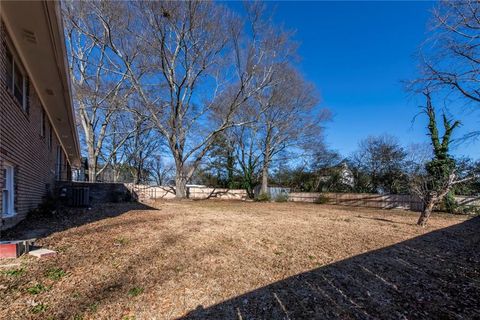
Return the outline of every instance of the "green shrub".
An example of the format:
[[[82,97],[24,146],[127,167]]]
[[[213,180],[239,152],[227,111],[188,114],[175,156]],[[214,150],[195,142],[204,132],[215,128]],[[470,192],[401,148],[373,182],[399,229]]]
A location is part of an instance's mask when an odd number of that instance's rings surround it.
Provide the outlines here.
[[[41,293],[44,292],[48,291],[50,288],[40,283],[37,284],[31,287],[27,288],[27,292],[33,295],[36,295]]]
[[[144,289],[139,287],[135,287],[131,288],[128,292],[128,294],[130,297],[134,297],[140,295],[142,292],[143,294]]]
[[[31,308],[32,313],[36,313],[34,314],[45,312],[47,309],[48,308],[47,305],[41,303],[36,305]]]
[[[56,280],[55,281],[60,279],[67,274],[66,273],[66,272],[60,268],[52,268],[48,270],[47,269],[46,276],[52,280]]]
[[[92,303],[88,306],[88,310],[92,312],[97,312],[99,304],[99,302],[96,302]]]
[[[328,196],[327,198],[325,195],[321,195],[315,199],[314,202],[314,203],[319,204],[325,204],[329,202]]]
[[[129,240],[127,238],[121,237],[117,239],[116,238],[115,243],[116,245],[121,246],[127,245],[129,242]]]
[[[270,201],[270,196],[266,193],[261,193],[257,196],[256,201]]]
[[[57,206],[57,200],[55,199],[51,196],[46,196],[43,201],[39,206],[38,208],[41,213],[48,216],[49,215],[56,210]]]
[[[458,205],[456,201],[452,192],[450,192],[444,197],[443,201],[442,206],[445,211],[449,213],[453,214],[457,213]]]
[[[275,199],[276,202],[287,202],[288,200],[288,194],[284,193],[282,193],[278,195]]]
[[[36,208],[29,210],[27,214],[30,217],[34,216],[35,218],[42,217],[46,218],[54,216],[58,214],[58,204],[56,199],[54,199],[51,195],[47,195],[49,196],[44,197],[42,202]]]
[[[21,276],[25,273],[25,269],[21,268],[20,269],[16,269],[1,271],[2,274],[4,274],[8,276],[17,277]]]

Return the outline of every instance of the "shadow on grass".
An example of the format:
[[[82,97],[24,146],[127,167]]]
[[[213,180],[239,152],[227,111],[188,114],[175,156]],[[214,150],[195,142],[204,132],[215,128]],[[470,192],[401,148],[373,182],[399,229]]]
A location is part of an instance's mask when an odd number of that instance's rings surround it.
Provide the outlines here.
[[[408,223],[396,221],[389,219],[373,217],[368,217],[359,215],[355,217],[358,218],[372,220],[377,221],[386,222],[394,224],[401,224],[413,226],[417,226],[417,224],[415,223]]]
[[[211,306],[201,306],[187,313],[183,319],[406,319],[474,319],[480,317],[478,302],[480,298],[480,216],[445,229],[439,230],[384,248],[359,255],[282,280]],[[158,233],[157,243],[166,243],[164,247],[147,247],[130,255],[116,272],[109,273],[107,277],[97,276],[90,280],[87,274],[84,281],[68,287],[62,294],[63,298],[47,301],[53,317],[61,319],[71,319],[81,315],[88,315],[95,319],[94,309],[98,304],[118,307],[120,313],[122,304],[135,298],[140,308],[148,309],[150,305],[147,296],[132,297],[129,291],[141,285],[141,291],[150,292],[178,277],[178,273],[187,268],[188,261],[196,261],[209,254],[209,247],[202,250],[186,250],[181,254],[169,253],[169,248],[179,247],[189,235],[189,231],[173,229]],[[52,223],[65,224],[60,230],[107,218],[118,216],[127,211],[139,209],[153,209],[147,206],[134,203],[106,205],[102,210],[85,211],[84,217],[69,217],[71,221],[51,220]],[[83,260],[67,258],[63,267],[67,271],[77,267],[84,268]],[[125,222],[135,230],[137,222],[144,223],[149,221],[130,216]],[[168,313],[162,311],[157,317],[170,320],[175,310]],[[163,253],[169,264],[158,265],[158,259]],[[94,227],[93,233],[102,234],[108,229]],[[100,255],[103,261],[115,262],[109,255]],[[109,224],[109,228],[118,229],[116,224]],[[105,247],[109,241],[98,242]],[[92,257],[85,253],[85,258]]]
[[[478,303],[480,299],[480,217],[476,217],[454,226],[435,231],[391,246],[359,255],[297,275],[208,307],[199,306],[181,319],[427,319],[480,319],[480,309]]]
[[[137,202],[127,202],[123,203],[114,203],[96,204],[91,208],[59,208],[56,212],[49,214],[31,214],[25,219],[12,228],[1,232],[1,240],[7,240],[24,239],[45,237],[55,232],[60,232],[72,228],[80,226],[97,221],[122,215],[127,212],[133,210],[158,210],[147,205]]]

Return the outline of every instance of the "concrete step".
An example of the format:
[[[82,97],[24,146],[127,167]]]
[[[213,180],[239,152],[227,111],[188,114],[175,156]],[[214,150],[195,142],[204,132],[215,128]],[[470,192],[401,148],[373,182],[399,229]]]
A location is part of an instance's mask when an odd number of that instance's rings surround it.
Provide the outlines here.
[[[29,254],[38,258],[43,258],[55,256],[57,254],[56,251],[51,250],[42,248],[38,249],[36,249],[29,252]]]

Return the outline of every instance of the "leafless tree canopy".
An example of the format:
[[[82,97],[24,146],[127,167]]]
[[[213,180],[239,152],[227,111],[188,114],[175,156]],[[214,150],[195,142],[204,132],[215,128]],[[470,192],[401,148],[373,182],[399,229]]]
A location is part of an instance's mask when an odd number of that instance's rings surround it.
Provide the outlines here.
[[[89,4],[81,2],[68,2],[63,5],[69,62],[74,95],[74,101],[78,119],[82,128],[84,143],[88,157],[89,180],[94,181],[118,155],[120,150],[132,133],[128,113],[132,90],[125,85],[126,74],[112,58],[107,44],[108,34],[96,20],[92,18]]]
[[[390,135],[384,135],[380,136],[370,136],[365,139],[360,141],[358,149],[352,156],[351,163],[354,170],[356,187],[364,192],[383,193],[404,193],[407,189],[407,177],[405,173],[407,164],[407,152],[401,145],[398,139]]]
[[[94,163],[104,149],[102,143],[115,113],[125,107],[140,105],[134,112],[140,112],[167,145],[175,164],[177,197],[185,197],[185,185],[208,152],[216,138],[225,130],[250,124],[260,120],[268,129],[267,166],[269,159],[280,146],[286,146],[283,136],[299,135],[298,130],[291,129],[293,123],[299,128],[309,128],[310,124],[302,123],[305,109],[311,109],[316,103],[313,86],[302,84],[301,76],[289,65],[296,57],[296,45],[291,39],[291,34],[276,27],[258,2],[245,4],[246,16],[241,17],[219,3],[198,1],[184,2],[157,1],[147,2],[69,2],[65,5],[72,64],[72,76],[76,81],[76,91],[80,98],[78,108],[89,150],[89,162]],[[135,126],[121,140],[117,131],[116,142],[121,146],[134,136]],[[254,118],[243,116],[251,114],[251,107],[258,109]]]
[[[431,24],[431,36],[423,45],[420,58],[421,73],[419,79],[413,82],[413,88],[422,93],[427,87],[430,92],[436,92],[445,96],[460,97],[471,107],[478,110],[480,105],[480,2],[473,0],[464,0],[460,1],[443,1],[434,9]],[[471,134],[478,134],[477,131]]]

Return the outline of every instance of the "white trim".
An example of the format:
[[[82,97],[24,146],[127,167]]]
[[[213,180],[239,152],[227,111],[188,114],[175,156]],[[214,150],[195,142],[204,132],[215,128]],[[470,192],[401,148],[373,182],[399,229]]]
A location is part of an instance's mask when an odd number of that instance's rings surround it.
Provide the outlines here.
[[[6,218],[15,216],[15,193],[14,178],[15,170],[13,165],[5,162],[3,164],[3,168],[5,176],[3,178],[4,182],[2,186],[2,217]],[[6,195],[6,201],[4,200]]]

